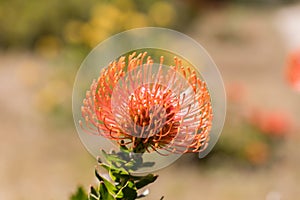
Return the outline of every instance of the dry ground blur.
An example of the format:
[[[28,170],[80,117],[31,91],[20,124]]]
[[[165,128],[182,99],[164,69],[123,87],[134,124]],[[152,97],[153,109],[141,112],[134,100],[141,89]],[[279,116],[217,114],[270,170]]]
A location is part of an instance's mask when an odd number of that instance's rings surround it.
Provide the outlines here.
[[[13,53],[1,52],[0,57],[0,119],[1,129],[0,152],[0,199],[12,200],[57,199],[66,199],[75,189],[77,185],[82,184],[87,188],[94,180],[93,175],[94,160],[85,150],[78,137],[75,128],[59,128],[48,122],[47,116],[42,115],[36,110],[35,99],[36,88],[31,86],[33,82],[45,73],[50,73],[51,69],[44,60],[30,53]],[[295,120],[295,124],[299,123],[300,106],[299,101],[299,95],[293,91],[286,85],[283,74],[286,55],[291,47],[291,38],[281,30],[286,30],[287,20],[298,18],[300,28],[300,7],[284,9],[294,9],[299,12],[291,12],[280,9],[263,9],[239,7],[229,7],[225,9],[208,12],[195,22],[187,33],[201,43],[209,52],[219,67],[225,83],[236,82],[245,85],[249,97],[248,103],[270,109],[279,108],[292,113]],[[151,194],[147,199],[159,199],[163,194],[166,200],[180,199],[231,200],[250,200],[256,199],[277,200],[281,199],[292,200],[299,200],[300,192],[299,188],[300,180],[300,156],[298,148],[300,141],[299,131],[295,130],[285,145],[279,147],[284,155],[284,159],[268,168],[249,170],[229,165],[215,166],[211,169],[200,167],[183,165],[184,159],[180,160],[171,166],[158,172],[160,177],[157,183],[151,186]],[[32,65],[38,68],[38,73],[31,72],[23,65]],[[289,17],[283,18],[281,13],[290,13]],[[294,40],[299,41],[296,34]]]

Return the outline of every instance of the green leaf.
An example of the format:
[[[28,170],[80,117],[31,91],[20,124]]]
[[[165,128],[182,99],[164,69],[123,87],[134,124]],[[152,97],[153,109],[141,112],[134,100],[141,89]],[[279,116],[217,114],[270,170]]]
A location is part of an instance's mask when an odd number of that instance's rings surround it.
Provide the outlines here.
[[[86,193],[82,187],[80,187],[82,186],[78,187],[76,193],[71,196],[70,200],[88,200],[88,197]]]
[[[111,169],[109,170],[109,174],[112,180],[114,180],[116,182],[120,182],[122,180],[127,181],[130,177],[130,176],[127,172],[126,174],[123,170],[119,170]]]
[[[115,167],[119,167],[125,164],[126,164],[127,161],[122,159],[119,155],[111,154],[107,154],[103,149],[102,151],[103,156],[104,154],[105,159],[109,164],[114,166]]]
[[[95,194],[89,194],[89,196],[88,200],[99,200],[101,198],[98,196],[93,195]]]
[[[115,198],[109,193],[107,188],[105,184],[103,183],[105,182],[100,182],[99,188],[100,198],[99,200],[115,200]]]
[[[95,196],[96,197],[100,196],[99,195],[95,188],[92,186],[90,188],[90,194]]]
[[[121,180],[126,181],[130,179],[133,180],[140,180],[144,177],[140,176],[136,176],[132,175],[127,171],[123,168],[118,169],[114,167],[108,166],[107,164],[101,163],[100,166],[107,170],[108,171],[109,171],[110,176],[114,181],[118,179]]]
[[[124,167],[126,167],[126,169],[134,169],[132,170],[136,169],[136,164],[135,160],[132,160],[130,161],[126,163],[125,163]]]
[[[111,195],[115,195],[116,194],[116,190],[117,190],[115,186],[109,181],[105,178],[100,175],[97,171],[97,169],[95,169],[95,175],[100,182],[101,183],[103,182],[106,187],[108,191]]]
[[[135,200],[137,197],[137,192],[135,186],[134,188],[134,183],[130,181],[128,181],[126,185],[126,187],[122,188],[122,192],[124,196],[125,197],[121,200]]]
[[[110,171],[114,174],[125,175],[129,175],[129,172],[127,171],[123,168],[118,168],[111,166],[108,165],[104,163],[102,163],[99,165],[108,171]]]
[[[157,179],[158,176],[157,175],[149,174],[145,176],[140,179],[136,184],[137,189],[143,188],[145,186],[153,182]]]

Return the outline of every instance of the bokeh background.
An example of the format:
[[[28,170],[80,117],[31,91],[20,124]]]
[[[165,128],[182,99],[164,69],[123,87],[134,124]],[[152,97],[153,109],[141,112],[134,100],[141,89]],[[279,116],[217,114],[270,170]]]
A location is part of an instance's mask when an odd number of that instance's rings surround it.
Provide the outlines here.
[[[299,86],[300,74],[300,2],[289,0],[215,0],[211,1],[197,0],[104,0],[100,1],[90,0],[41,1],[1,0],[0,5],[0,156],[0,199],[12,200],[57,199],[68,199],[80,184],[87,190],[90,184],[96,184],[93,172],[96,161],[84,148],[79,139],[73,123],[71,104],[72,88],[76,72],[84,58],[93,47],[103,40],[116,33],[131,28],[149,26],[158,26],[170,28],[180,31],[194,38],[205,47],[217,64],[224,79],[228,100],[227,117],[224,129],[218,143],[210,155],[200,160],[193,154],[185,155],[171,166],[157,172],[160,176],[157,182],[150,186],[150,195],[145,199],[158,199],[164,194],[165,199],[246,200],[260,199],[267,200],[298,200],[300,195],[300,156],[299,152],[300,138],[299,128],[300,105]]]

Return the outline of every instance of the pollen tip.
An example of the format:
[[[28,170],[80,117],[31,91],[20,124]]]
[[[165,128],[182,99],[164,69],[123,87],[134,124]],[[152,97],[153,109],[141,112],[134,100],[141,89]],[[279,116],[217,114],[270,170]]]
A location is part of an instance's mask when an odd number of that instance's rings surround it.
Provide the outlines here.
[[[164,61],[164,56],[161,56],[160,59],[160,64],[162,65]]]

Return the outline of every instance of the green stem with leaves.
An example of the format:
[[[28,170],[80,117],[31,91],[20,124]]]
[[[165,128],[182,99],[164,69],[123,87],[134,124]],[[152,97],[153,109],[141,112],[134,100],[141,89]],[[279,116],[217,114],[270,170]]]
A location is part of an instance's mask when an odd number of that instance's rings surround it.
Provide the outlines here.
[[[147,194],[147,192],[140,192],[140,190],[157,179],[157,175],[150,174],[143,176],[136,176],[131,173],[143,167],[150,167],[154,165],[154,162],[144,162],[142,157],[143,153],[136,154],[132,152],[124,146],[121,145],[120,152],[114,152],[107,154],[104,150],[102,153],[107,163],[105,163],[98,159],[98,166],[102,168],[108,172],[109,178],[107,178],[99,173],[97,166],[95,170],[95,175],[100,184],[96,187],[92,186],[90,188],[89,194],[86,193],[82,187],[79,187],[74,195],[72,195],[71,200],[133,200],[145,197]],[[162,196],[161,200],[164,198]]]

